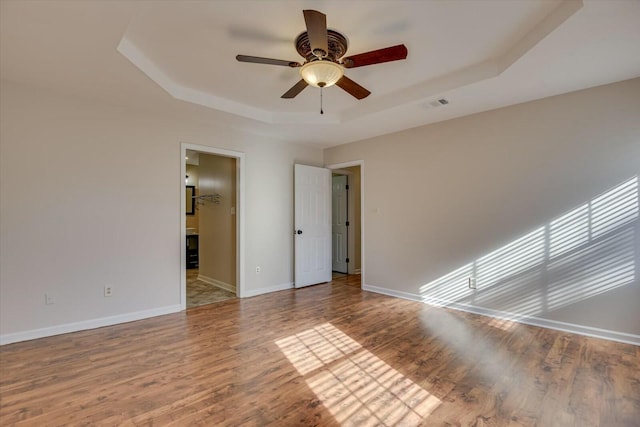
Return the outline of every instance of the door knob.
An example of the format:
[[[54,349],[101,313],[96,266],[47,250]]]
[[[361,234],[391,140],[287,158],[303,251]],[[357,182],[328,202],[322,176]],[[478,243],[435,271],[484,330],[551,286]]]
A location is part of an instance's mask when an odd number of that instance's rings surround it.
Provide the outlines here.
[[[302,230],[298,230],[297,229],[296,234],[302,234],[303,233]]]

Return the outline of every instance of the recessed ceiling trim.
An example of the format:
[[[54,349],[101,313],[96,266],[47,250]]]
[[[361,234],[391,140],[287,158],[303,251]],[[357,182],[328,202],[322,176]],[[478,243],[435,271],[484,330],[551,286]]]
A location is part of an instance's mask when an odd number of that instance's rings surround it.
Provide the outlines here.
[[[549,14],[537,25],[530,31],[513,45],[498,59],[498,63],[501,69],[500,74],[508,68],[535,46],[539,43],[583,7],[583,0],[565,0]]]
[[[178,84],[173,80],[148,58],[129,40],[125,34],[117,47],[118,52],[124,56],[135,66],[174,98],[248,118],[267,123],[273,123],[273,113],[253,107]]]
[[[583,0],[565,0],[550,13],[522,38],[517,41],[500,56],[453,72],[440,77],[415,84],[405,88],[400,91],[384,96],[380,96],[343,113],[342,120],[349,121],[396,107],[416,102],[444,92],[499,76],[552,32],[559,27],[570,17],[583,7]]]
[[[315,110],[303,113],[271,112],[178,84],[153,62],[124,35],[116,49],[145,74],[174,98],[269,124],[340,124],[424,100],[438,94],[499,76],[551,33],[583,7],[583,0],[563,0],[560,4],[524,36],[515,42],[501,55],[433,79],[426,80],[389,94],[372,98],[340,113],[321,115]]]
[[[384,111],[390,109],[421,101],[434,95],[494,77],[500,74],[496,61],[487,61],[482,63],[470,66],[435,79],[431,79],[421,83],[407,87],[395,93],[379,97],[364,105],[359,108],[343,112],[343,120],[348,121]]]
[[[273,123],[276,124],[341,124],[341,117],[337,114],[328,113],[320,114],[318,110],[311,113],[277,113],[273,115]]]

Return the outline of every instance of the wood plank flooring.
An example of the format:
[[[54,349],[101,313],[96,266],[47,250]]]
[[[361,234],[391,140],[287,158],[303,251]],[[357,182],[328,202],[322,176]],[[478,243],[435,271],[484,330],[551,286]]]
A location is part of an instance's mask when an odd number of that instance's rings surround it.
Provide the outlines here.
[[[316,426],[352,425],[357,426],[640,426],[640,347],[584,337],[420,304],[359,290],[357,276],[342,276],[327,284],[197,307],[183,312],[120,325],[8,345],[0,347],[0,425],[41,426],[95,425]]]

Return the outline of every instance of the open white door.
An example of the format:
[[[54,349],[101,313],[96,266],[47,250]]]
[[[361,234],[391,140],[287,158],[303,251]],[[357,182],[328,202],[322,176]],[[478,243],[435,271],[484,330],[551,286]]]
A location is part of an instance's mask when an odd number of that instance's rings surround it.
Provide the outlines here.
[[[294,175],[295,233],[295,288],[331,281],[331,171],[327,169],[296,164]]]

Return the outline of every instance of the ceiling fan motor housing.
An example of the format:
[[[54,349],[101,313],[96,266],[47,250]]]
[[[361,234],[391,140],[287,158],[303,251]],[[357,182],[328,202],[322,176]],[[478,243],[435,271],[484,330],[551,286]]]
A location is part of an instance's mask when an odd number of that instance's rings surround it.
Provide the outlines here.
[[[307,31],[302,33],[296,38],[295,45],[297,51],[301,56],[305,58],[306,62],[310,62],[322,59],[337,63],[339,59],[345,55],[347,51],[348,43],[346,37],[334,30],[327,29],[328,47],[329,52],[318,52],[312,51]],[[319,57],[316,53],[320,53]]]

